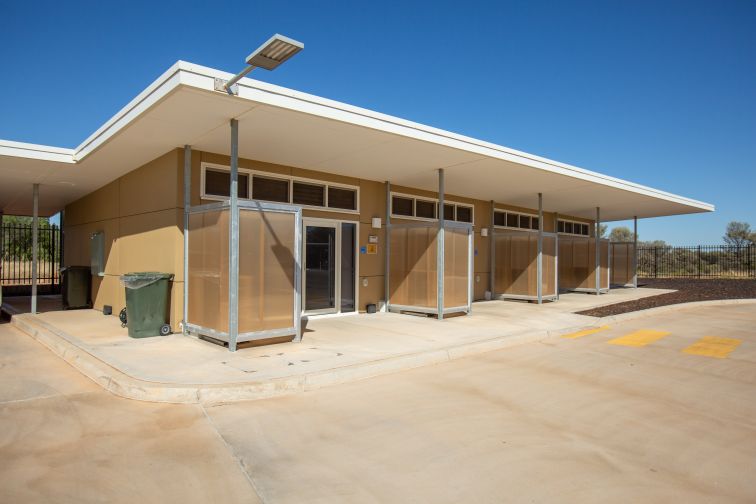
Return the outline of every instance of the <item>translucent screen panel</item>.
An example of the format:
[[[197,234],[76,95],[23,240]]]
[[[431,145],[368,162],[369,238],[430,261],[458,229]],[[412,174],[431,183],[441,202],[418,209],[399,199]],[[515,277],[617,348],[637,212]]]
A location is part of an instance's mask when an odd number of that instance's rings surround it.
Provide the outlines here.
[[[296,215],[292,213],[264,212],[241,209],[239,223],[239,334],[265,330],[290,328],[294,326],[295,268],[295,233]]]
[[[611,243],[611,282],[614,284],[624,285],[631,284],[633,280],[633,243]]]
[[[537,298],[538,292],[537,286],[538,266],[538,234],[529,232],[506,231],[497,233],[495,237],[495,281],[496,295],[502,295],[523,296]],[[552,296],[556,294],[556,279],[555,275],[556,261],[556,238],[552,235],[544,235],[542,253],[542,296]]]
[[[522,232],[508,232],[495,234],[495,294],[500,295],[537,296],[537,241],[533,239],[532,233]]]
[[[469,271],[469,235],[467,229],[445,228],[444,243],[444,308],[467,306],[468,302],[468,289],[470,284]]]
[[[544,235],[542,243],[542,296],[554,296],[557,294],[556,278],[556,265],[557,267],[556,247],[557,239],[552,235]]]
[[[437,227],[411,227],[407,228],[393,227],[390,230],[390,270],[389,274],[390,292],[390,303],[397,305],[431,308],[437,308],[437,243],[436,239]]]
[[[559,287],[566,289],[595,289],[595,239],[588,237],[559,237]],[[608,264],[609,242],[601,239],[600,245],[601,257],[600,255],[601,280],[600,287],[609,288],[609,275]]]
[[[188,286],[188,323],[223,333],[228,333],[228,275],[229,269],[228,256],[229,210],[222,210],[202,213],[189,214]]]

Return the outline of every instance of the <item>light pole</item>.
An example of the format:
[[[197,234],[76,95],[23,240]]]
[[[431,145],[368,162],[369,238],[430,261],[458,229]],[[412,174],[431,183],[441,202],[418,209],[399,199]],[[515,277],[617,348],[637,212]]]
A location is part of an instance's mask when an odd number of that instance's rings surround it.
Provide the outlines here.
[[[304,48],[304,44],[288,37],[279,34],[275,34],[249,55],[246,59],[247,67],[238,73],[228,81],[218,78],[215,79],[214,87],[216,91],[224,91],[233,95],[238,95],[238,87],[234,85],[243,77],[256,68],[262,68],[268,70],[273,70],[300,51]]]

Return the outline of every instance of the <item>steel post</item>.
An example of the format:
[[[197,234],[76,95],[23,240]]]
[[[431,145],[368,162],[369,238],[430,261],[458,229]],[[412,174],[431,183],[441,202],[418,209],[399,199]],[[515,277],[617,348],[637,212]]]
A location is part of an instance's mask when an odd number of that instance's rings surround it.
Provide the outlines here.
[[[445,250],[444,246],[445,230],[445,192],[444,169],[438,169],[439,201],[439,207],[437,243],[437,316],[439,321],[443,320],[444,298],[444,287],[445,259],[444,254]]]
[[[188,319],[188,297],[189,293],[188,284],[189,270],[188,259],[189,237],[189,209],[191,205],[191,147],[185,144],[184,149],[184,168],[183,166],[184,193],[183,197],[184,201],[183,230],[183,300],[182,327],[182,334],[188,335],[187,327]]]
[[[389,181],[385,181],[386,199],[385,230],[384,261],[384,281],[385,303],[385,311],[389,313],[390,303],[390,259],[391,209],[391,186]]]
[[[538,193],[538,223],[539,221],[537,244],[537,304],[542,304],[543,299],[542,284],[543,266],[542,262],[543,256],[543,202],[542,193]]]
[[[228,346],[230,351],[236,351],[238,336],[238,292],[239,254],[239,216],[238,193],[238,122],[235,118],[230,120],[231,135],[230,185],[229,209],[230,213],[229,246],[229,321],[228,329],[229,339]]]
[[[559,300],[559,234],[558,217],[558,213],[554,213],[554,222],[555,244],[555,285],[556,299]]]
[[[33,208],[32,231],[32,275],[31,298],[31,313],[33,314],[37,313],[37,309],[38,257],[38,211],[39,189],[39,184],[33,184]]]
[[[638,220],[636,215],[633,220],[634,225],[633,234],[634,245],[633,254],[633,287],[636,288],[638,287],[638,277],[637,273],[638,265],[638,233],[637,229],[638,225],[637,220]]]
[[[595,239],[595,285],[596,295],[600,295],[600,228],[601,224],[600,217],[600,208],[596,207]]]
[[[489,239],[489,284],[491,299],[494,299],[495,295],[495,233],[494,235],[495,227],[495,204],[493,200],[491,200]]]

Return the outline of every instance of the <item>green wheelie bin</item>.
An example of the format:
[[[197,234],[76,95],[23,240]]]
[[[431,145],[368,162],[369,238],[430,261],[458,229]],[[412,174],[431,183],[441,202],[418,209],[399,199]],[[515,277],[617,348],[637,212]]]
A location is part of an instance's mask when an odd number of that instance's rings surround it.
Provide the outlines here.
[[[126,300],[126,306],[121,313],[121,321],[128,326],[128,333],[130,337],[137,338],[171,334],[171,328],[169,324],[170,292],[170,283],[173,278],[173,274],[154,272],[136,272],[124,274],[120,278],[125,288]]]

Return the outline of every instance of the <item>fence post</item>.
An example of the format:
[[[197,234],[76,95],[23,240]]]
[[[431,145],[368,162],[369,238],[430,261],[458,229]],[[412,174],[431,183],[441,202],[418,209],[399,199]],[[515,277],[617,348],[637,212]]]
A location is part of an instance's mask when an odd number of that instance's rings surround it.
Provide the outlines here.
[[[658,278],[658,247],[654,247],[654,278]]]
[[[698,268],[697,266],[698,274],[698,279],[700,279],[702,275],[702,264],[701,251],[701,247],[699,244],[697,248],[698,260]]]

